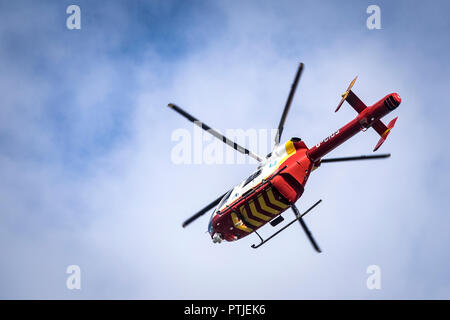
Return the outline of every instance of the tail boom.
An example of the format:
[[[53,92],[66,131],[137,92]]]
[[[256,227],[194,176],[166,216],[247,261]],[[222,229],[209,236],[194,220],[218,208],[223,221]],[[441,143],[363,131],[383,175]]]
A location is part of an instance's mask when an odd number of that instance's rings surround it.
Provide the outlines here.
[[[396,92],[388,95],[370,107],[361,108],[365,106],[354,93],[349,90],[349,94],[344,98],[347,99],[350,97],[352,106],[359,112],[357,117],[319,143],[307,151],[307,155],[312,162],[317,162],[325,155],[359,132],[372,127],[381,137],[374,150],[375,152],[386,139],[391,130],[394,126],[397,118],[393,119],[386,127],[380,119],[398,107],[401,102],[401,98]]]

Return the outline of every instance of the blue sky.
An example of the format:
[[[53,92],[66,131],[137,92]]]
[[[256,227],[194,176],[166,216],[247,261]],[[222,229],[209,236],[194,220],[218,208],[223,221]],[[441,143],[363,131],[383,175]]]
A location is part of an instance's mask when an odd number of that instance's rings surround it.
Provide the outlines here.
[[[449,153],[447,149],[449,66],[447,61],[449,24],[447,2],[391,1],[244,1],[107,1],[0,1],[0,219],[0,298],[96,298],[181,299],[185,298],[310,299],[450,298],[448,208]],[[235,243],[212,244],[206,232],[206,216],[183,230],[180,222],[254,171],[253,165],[176,165],[171,162],[172,131],[193,126],[165,106],[173,101],[218,130],[276,127],[298,62],[305,62],[305,70],[282,137],[301,136],[310,147],[356,116],[348,105],[333,113],[340,96],[355,75],[360,76],[353,90],[369,105],[390,92],[398,92],[403,99],[400,107],[384,121],[400,116],[395,128],[379,152],[392,152],[392,159],[377,162],[330,164],[314,172],[298,205],[302,210],[320,198],[325,201],[306,220],[324,252],[318,256],[295,225],[260,251],[249,248],[257,240],[249,237]],[[335,156],[370,153],[379,138],[370,130],[353,138],[331,154]],[[66,7],[74,3],[81,7],[82,30],[66,29]],[[66,267],[73,264],[81,266],[82,290],[66,289]],[[381,9],[381,30],[366,29],[366,7],[376,3]],[[382,290],[368,290],[366,268],[373,264],[381,266]],[[268,225],[263,235],[273,232]]]

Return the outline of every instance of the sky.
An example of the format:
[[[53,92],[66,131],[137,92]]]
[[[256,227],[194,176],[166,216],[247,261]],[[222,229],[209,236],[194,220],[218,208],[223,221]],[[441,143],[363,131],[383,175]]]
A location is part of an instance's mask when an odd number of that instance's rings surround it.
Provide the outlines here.
[[[449,178],[448,136],[450,69],[448,61],[450,22],[448,15],[450,4],[445,1],[228,1],[20,1],[0,1],[0,299],[450,299],[449,203],[447,182]],[[282,139],[299,136],[311,147],[355,117],[355,111],[346,103],[337,114],[333,111],[351,80],[359,75],[353,91],[369,105],[391,92],[399,92],[403,104],[384,119],[386,123],[398,115],[397,124],[379,152],[393,153],[389,160],[328,164],[313,172],[298,206],[302,211],[321,198],[323,202],[305,218],[323,252],[317,255],[299,227],[294,225],[257,251],[249,247],[259,239],[252,235],[234,243],[213,244],[207,232],[207,215],[183,230],[180,223],[253,172],[255,164],[175,164],[170,156],[175,144],[171,136],[177,128],[193,132],[193,125],[165,106],[172,101],[218,130],[239,129],[271,129],[277,126],[299,61],[306,65],[285,126]],[[330,156],[370,154],[379,138],[373,130],[359,134],[332,152]],[[74,4],[81,8],[81,30],[66,28],[67,6]],[[375,4],[381,9],[381,29],[368,30],[366,7]],[[81,269],[81,289],[68,290],[66,269],[73,264]],[[379,266],[381,289],[369,291],[367,267]],[[268,225],[260,234],[269,236],[275,229]],[[290,221],[290,211],[282,215]]]

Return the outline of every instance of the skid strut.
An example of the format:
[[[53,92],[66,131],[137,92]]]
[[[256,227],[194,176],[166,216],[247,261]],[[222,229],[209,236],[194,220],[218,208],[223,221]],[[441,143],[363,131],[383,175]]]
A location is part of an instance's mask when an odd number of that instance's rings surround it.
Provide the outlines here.
[[[257,245],[253,244],[251,247],[255,249],[259,248],[261,246],[267,242],[286,229],[304,216],[317,206],[322,200],[320,199],[313,205],[302,214],[279,230],[266,239],[264,240],[259,234],[255,232],[260,239],[262,241]]]

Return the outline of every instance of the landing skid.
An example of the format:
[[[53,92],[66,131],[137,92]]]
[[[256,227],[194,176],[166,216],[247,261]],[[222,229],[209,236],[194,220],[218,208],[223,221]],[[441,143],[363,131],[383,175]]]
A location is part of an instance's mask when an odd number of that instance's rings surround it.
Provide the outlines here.
[[[255,232],[260,239],[262,241],[257,245],[253,244],[251,247],[255,249],[259,248],[261,246],[267,242],[286,229],[297,221],[298,221],[304,216],[317,206],[322,200],[321,199],[319,200],[307,210],[302,214],[279,230],[266,239],[264,240],[255,230]]]

